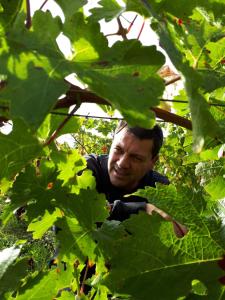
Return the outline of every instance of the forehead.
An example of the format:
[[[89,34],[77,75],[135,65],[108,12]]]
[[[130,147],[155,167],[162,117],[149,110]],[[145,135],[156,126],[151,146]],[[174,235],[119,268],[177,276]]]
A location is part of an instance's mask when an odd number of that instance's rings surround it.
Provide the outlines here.
[[[147,156],[152,153],[153,144],[153,140],[151,139],[140,139],[133,134],[128,131],[127,132],[127,128],[125,128],[115,135],[113,142],[113,146],[120,146],[123,150],[132,154],[137,154]]]

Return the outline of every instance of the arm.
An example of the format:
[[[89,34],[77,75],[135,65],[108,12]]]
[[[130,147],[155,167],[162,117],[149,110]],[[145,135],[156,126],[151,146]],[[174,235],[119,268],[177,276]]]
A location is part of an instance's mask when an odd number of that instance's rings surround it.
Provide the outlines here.
[[[150,215],[154,212],[158,213],[161,217],[168,221],[172,221],[173,225],[174,232],[178,238],[180,238],[187,234],[188,230],[186,226],[183,225],[172,219],[172,217],[152,204],[144,202],[124,202],[120,200],[115,200],[113,203],[108,205],[111,213],[110,214],[109,220],[113,220],[124,221],[124,220],[129,218],[131,214],[136,214],[140,211],[146,211],[146,213]]]
[[[131,214],[137,214],[140,210],[145,211],[146,209],[146,203],[144,202],[124,202],[120,200],[116,200],[111,204],[109,204],[110,214],[109,220],[113,220],[124,221],[124,220],[129,218]]]

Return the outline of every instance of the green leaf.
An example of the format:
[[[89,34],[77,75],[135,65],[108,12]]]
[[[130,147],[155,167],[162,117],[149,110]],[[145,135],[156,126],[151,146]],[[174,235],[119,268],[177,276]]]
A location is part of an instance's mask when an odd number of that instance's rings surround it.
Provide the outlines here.
[[[75,14],[70,22],[65,23],[63,32],[70,38],[74,49],[74,55],[71,62],[71,66],[82,81],[88,85],[89,89],[105,99],[118,109],[127,119],[130,124],[148,127],[152,127],[154,123],[154,114],[148,109],[159,104],[159,98],[163,94],[164,86],[162,79],[157,74],[157,72],[165,61],[163,54],[157,51],[155,46],[142,46],[140,42],[136,40],[130,40],[116,43],[112,48],[107,48],[107,40],[99,31],[99,25],[93,22],[91,18],[84,20],[82,14]],[[136,100],[141,99],[141,101]]]
[[[56,3],[62,8],[65,18],[66,19],[70,19],[72,15],[78,11],[81,8],[85,5],[86,5],[88,1],[86,0],[75,0],[77,1],[71,0],[67,0],[66,2],[62,0],[56,0]]]
[[[0,17],[1,23],[3,23],[6,27],[11,25],[14,21],[20,11],[23,1],[24,0],[18,0],[12,1],[2,0],[0,5],[1,5]]]
[[[76,177],[76,175],[78,172],[83,170],[86,166],[86,162],[84,158],[79,154],[77,150],[73,150],[64,158],[64,162],[62,159],[58,164],[59,173],[58,178],[58,179],[62,180],[64,185]]]
[[[65,217],[57,222],[56,225],[60,229],[57,235],[57,239],[60,244],[58,258],[66,262],[70,262],[74,261],[78,259],[80,263],[85,263],[87,256],[95,262],[96,256],[98,251],[96,250],[97,246],[92,236],[92,232],[81,227],[78,222],[76,218]]]
[[[150,107],[157,106],[159,102],[159,97],[163,94],[164,85],[162,80],[157,74],[158,70],[164,62],[164,58],[163,55],[156,51],[156,47],[154,46],[149,47],[143,46],[137,40],[128,40],[130,41],[118,42],[109,49],[101,59],[91,63],[87,69],[87,65],[79,63],[79,70],[77,67],[77,73],[85,83],[87,83],[90,89],[114,105],[126,118],[130,124],[146,127],[151,127],[154,123],[154,114],[149,109]],[[136,100],[141,99],[141,101]]]
[[[199,240],[190,234],[180,240],[173,235],[171,226],[165,221],[160,221],[160,217],[149,216],[142,213],[137,216],[132,217],[124,223],[124,228],[129,234],[122,239],[117,240],[115,253],[110,262],[110,273],[106,278],[105,283],[112,292],[130,296],[131,299],[146,299],[150,294],[157,299],[176,299],[182,296],[187,296],[191,290],[191,281],[197,278],[206,286],[208,293],[208,299],[215,298],[220,295],[222,288],[217,280],[224,273],[219,268],[216,261],[221,258],[222,249],[219,250],[208,244],[210,237],[202,239],[201,251],[197,251]],[[132,266],[129,268],[124,266]]]
[[[56,222],[58,218],[62,218],[63,217],[63,213],[59,210],[61,209],[56,208],[54,212],[50,214],[47,210],[46,210],[44,215],[33,220],[29,225],[27,229],[27,231],[31,231],[33,235],[33,239],[40,239],[49,228]]]
[[[105,220],[108,216],[108,212],[106,208],[106,200],[104,194],[99,194],[97,191],[88,189],[86,190],[81,189],[79,195],[74,195],[73,199],[64,199],[64,202],[59,203],[59,206],[65,213],[68,216],[76,217],[79,223],[85,230],[87,229],[91,231],[96,229],[96,224]]]
[[[13,245],[13,247],[2,249],[4,250],[0,251],[0,279],[1,279],[8,268],[14,261],[18,256],[20,253],[21,248],[15,247]]]
[[[210,112],[206,101],[202,95],[194,86],[195,84],[188,79],[187,78],[186,84],[192,117],[193,131],[194,146],[193,147],[194,152],[198,153],[202,151],[205,141],[206,137],[208,136],[219,139],[222,141],[224,140],[224,136],[222,128],[220,128],[218,124]],[[191,75],[194,77],[194,73],[188,75]],[[196,83],[198,82],[196,77]]]
[[[62,54],[59,50],[56,39],[61,30],[60,18],[53,18],[50,13],[36,12],[33,21],[33,31],[28,31],[24,26],[24,20],[21,20],[19,24],[14,25],[9,32],[7,42],[8,46],[2,58],[4,63],[1,64],[0,73],[7,75],[7,84],[0,95],[0,103],[7,101],[10,105],[10,115],[25,118],[23,119],[36,130],[53,107],[59,97],[65,92],[67,87],[65,82],[63,81],[64,75],[68,75],[65,69],[65,61]],[[43,31],[47,33],[43,37]]]
[[[16,58],[12,56],[8,58],[9,62],[8,67],[12,68],[9,72],[13,73],[16,67],[17,74],[11,75],[8,76],[9,83],[5,89],[0,94],[1,99],[10,103],[11,103],[11,116],[23,118],[29,125],[35,129],[41,124],[45,117],[53,107],[58,98],[66,89],[65,83],[58,79],[49,76],[51,71],[53,71],[53,67],[50,66],[49,61],[42,57],[37,58],[37,55],[22,53]],[[43,65],[49,66],[49,72],[45,72]],[[32,111],[36,113],[31,113]]]
[[[38,170],[33,167],[29,166],[24,169],[17,177],[10,192],[11,192],[10,198],[11,202],[8,208],[8,214],[10,210],[12,212],[17,208],[22,206],[26,206],[26,216],[29,223],[34,219],[35,219],[39,216],[44,216],[46,209],[50,214],[54,212],[58,202],[60,202],[68,191],[66,188],[66,190],[61,186],[61,182],[57,181],[56,178],[57,175],[55,169],[52,165],[43,167],[43,163],[41,163],[40,173],[37,173]]]
[[[184,10],[184,1],[175,1],[172,6],[167,0],[164,1],[156,2],[150,4],[148,1],[142,1],[149,12],[149,16],[153,16],[157,25],[155,28],[160,38],[160,46],[166,51],[175,67],[182,73],[185,78],[186,84],[186,89],[190,105],[193,127],[194,151],[198,153],[202,150],[207,136],[218,138],[223,142],[224,136],[222,130],[217,123],[209,111],[203,93],[199,88],[202,82],[200,74],[198,72],[198,65],[201,59],[206,54],[204,51],[206,45],[214,36],[221,29],[221,25],[212,24],[212,20],[208,17],[212,9],[211,5],[206,4],[201,1],[201,5],[207,8],[210,12],[194,7],[197,6],[196,1],[192,1]],[[190,14],[194,19],[194,26],[199,23],[201,28],[202,34],[199,35],[198,29],[192,27],[192,22],[189,27],[187,18]],[[162,20],[162,14],[157,13],[158,9],[163,9],[165,16]],[[176,23],[175,17],[179,18],[181,23]],[[191,62],[189,55],[192,52],[192,61]],[[218,85],[213,83],[215,88]]]
[[[225,172],[223,175],[217,176],[211,180],[211,182],[205,186],[205,190],[209,193],[214,200],[221,200],[225,198]]]
[[[29,299],[32,300],[39,299],[41,300],[52,299],[56,297],[61,289],[70,287],[73,277],[73,268],[68,263],[66,270],[65,270],[63,265],[60,261],[56,269],[53,269],[47,272],[42,272],[38,274],[33,278],[31,278],[23,288],[19,290],[19,294],[18,294],[16,299],[21,300]]]
[[[144,5],[140,5],[140,1],[134,0],[127,0],[123,2],[127,3],[126,4],[126,10],[129,11],[134,11],[145,17],[149,17],[149,13],[147,9],[146,9]]]
[[[0,296],[5,297],[2,295],[6,292],[11,292],[11,293],[15,291],[21,286],[22,282],[21,283],[22,278],[26,277],[28,273],[28,267],[27,269],[28,263],[28,258],[26,257],[17,260],[14,264],[10,265],[3,277],[1,279],[0,292]],[[6,299],[4,298],[3,298],[1,299]],[[12,298],[11,298],[9,299],[14,299]]]
[[[91,18],[94,20],[98,20],[105,19],[106,22],[110,21],[114,18],[117,17],[123,12],[124,8],[119,5],[117,1],[113,0],[102,0],[97,3],[102,7],[100,7],[94,8],[89,11],[93,14]]]
[[[221,159],[220,158],[218,154],[221,147],[222,146],[218,146],[212,149],[208,149],[198,154],[197,153],[191,154],[184,158],[183,162],[184,166],[186,164],[194,163],[197,163],[201,161],[217,160]]]
[[[8,135],[4,135],[0,132],[0,141],[1,145],[0,150],[0,163],[1,167],[0,174],[0,178],[11,178],[16,175],[16,173],[20,171],[28,162],[36,157],[41,151],[41,147],[36,138],[32,134],[30,129],[22,120],[16,119],[14,121],[13,128],[12,132]]]
[[[65,22],[63,29],[64,34],[70,38],[71,42],[74,52],[73,59],[79,62],[86,62],[98,60],[101,56],[101,53],[105,52],[108,48],[107,44],[107,40],[100,32],[100,26],[97,22],[93,22],[91,18],[85,19],[82,13],[77,13],[72,16],[71,20]]]
[[[41,126],[39,127],[38,132],[38,137],[39,137],[43,140],[47,140],[47,137],[52,135],[53,133],[65,119],[68,115],[68,109],[61,109],[54,112],[52,111],[45,119]],[[73,117],[68,120],[63,128],[60,129],[58,137],[65,134],[71,133],[76,133],[82,125],[83,121],[82,119],[75,117]]]

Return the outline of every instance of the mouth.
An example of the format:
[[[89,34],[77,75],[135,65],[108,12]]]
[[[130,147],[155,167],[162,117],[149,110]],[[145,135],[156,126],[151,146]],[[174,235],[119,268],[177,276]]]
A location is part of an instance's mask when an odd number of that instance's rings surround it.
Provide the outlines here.
[[[123,178],[129,176],[128,172],[121,169],[119,169],[119,168],[114,166],[113,171],[114,175],[117,177]]]

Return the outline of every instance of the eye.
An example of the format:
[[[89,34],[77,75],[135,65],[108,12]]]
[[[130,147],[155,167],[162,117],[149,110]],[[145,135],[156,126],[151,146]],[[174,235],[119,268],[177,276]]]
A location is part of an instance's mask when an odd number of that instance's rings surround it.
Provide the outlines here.
[[[137,156],[133,156],[133,160],[136,162],[142,162],[145,160],[141,157]]]
[[[114,148],[114,152],[118,154],[122,153],[123,152],[121,147],[117,146]]]

